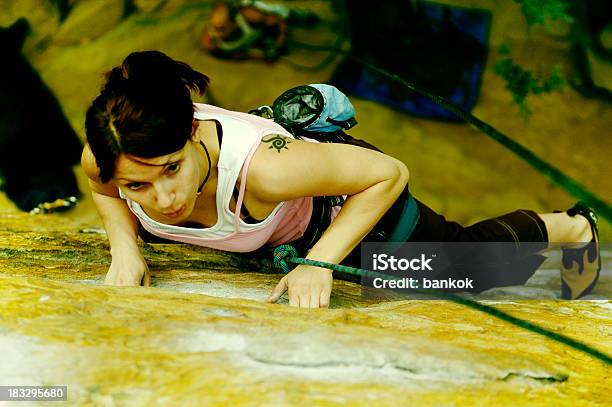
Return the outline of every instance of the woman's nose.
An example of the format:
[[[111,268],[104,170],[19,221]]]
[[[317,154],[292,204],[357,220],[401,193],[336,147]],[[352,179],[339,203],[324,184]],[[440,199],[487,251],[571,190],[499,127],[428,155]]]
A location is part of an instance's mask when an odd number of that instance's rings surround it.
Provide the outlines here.
[[[174,188],[167,184],[163,183],[158,183],[155,188],[157,201],[157,205],[161,210],[168,209],[173,209],[174,199],[175,201],[175,195]]]

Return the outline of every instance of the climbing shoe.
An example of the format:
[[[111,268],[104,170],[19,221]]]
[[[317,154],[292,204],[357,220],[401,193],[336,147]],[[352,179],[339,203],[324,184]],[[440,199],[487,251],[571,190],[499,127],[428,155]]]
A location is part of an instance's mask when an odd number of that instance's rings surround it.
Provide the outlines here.
[[[561,277],[562,283],[561,296],[565,299],[577,299],[589,294],[592,291],[598,280],[601,268],[601,262],[597,224],[597,216],[594,210],[590,208],[582,202],[578,202],[571,208],[566,211],[569,216],[582,215],[588,220],[593,237],[591,241],[584,246],[579,248],[562,248],[562,254]],[[562,211],[554,211],[558,213]]]

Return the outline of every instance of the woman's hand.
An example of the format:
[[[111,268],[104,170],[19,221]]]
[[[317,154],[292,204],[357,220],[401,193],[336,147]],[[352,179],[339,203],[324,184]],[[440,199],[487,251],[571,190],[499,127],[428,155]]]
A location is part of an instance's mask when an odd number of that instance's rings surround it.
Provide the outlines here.
[[[119,256],[114,256],[104,282],[105,285],[123,286],[138,286],[142,285],[147,287],[151,285],[151,276],[149,272],[148,267],[143,257],[139,253],[137,256],[132,254],[133,255]]]
[[[285,291],[288,291],[290,305],[302,308],[328,308],[333,279],[331,270],[305,265],[300,265],[284,276],[279,282],[266,302],[274,303],[282,296]]]

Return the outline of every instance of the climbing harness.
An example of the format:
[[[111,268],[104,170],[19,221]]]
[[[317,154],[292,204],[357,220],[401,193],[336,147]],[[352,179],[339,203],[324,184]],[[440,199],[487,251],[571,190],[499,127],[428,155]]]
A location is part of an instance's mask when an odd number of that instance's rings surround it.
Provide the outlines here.
[[[496,308],[453,294],[442,291],[429,289],[411,289],[412,292],[430,295],[464,305],[506,321],[516,326],[547,337],[553,340],[585,353],[603,362],[607,365],[612,365],[612,357],[588,345],[552,331],[522,319],[514,317]],[[298,257],[298,253],[296,249],[290,245],[280,245],[274,249],[274,265],[287,273],[291,270],[291,266],[287,263],[301,264],[324,268],[360,277],[360,278],[381,277],[388,279],[397,279],[397,277],[373,271],[341,265]]]

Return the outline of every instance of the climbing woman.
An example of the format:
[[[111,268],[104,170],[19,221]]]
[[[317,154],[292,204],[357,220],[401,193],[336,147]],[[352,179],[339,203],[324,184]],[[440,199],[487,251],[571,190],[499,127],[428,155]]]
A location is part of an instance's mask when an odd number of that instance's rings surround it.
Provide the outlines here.
[[[414,198],[408,191],[409,171],[404,163],[377,150],[363,141],[346,137],[345,142],[331,143],[297,138],[273,120],[191,101],[191,90],[203,95],[208,85],[208,77],[158,51],[134,52],[108,73],[103,89],[93,102],[86,115],[87,142],[82,153],[82,166],[89,179],[93,199],[107,231],[112,261],[104,283],[115,285],[150,285],[151,278],[145,261],[137,245],[138,236],[147,241],[174,241],[234,252],[246,252],[287,243],[294,245],[309,259],[359,266],[359,244],[363,241],[472,241],[539,242],[542,250],[551,242],[585,242],[563,250],[562,297],[572,299],[587,295],[596,283],[600,267],[595,213],[580,203],[563,213],[537,214],[530,210],[520,210],[467,227],[448,221]],[[290,305],[309,308],[328,307],[332,286],[332,271],[319,267],[299,265],[282,278],[267,300],[274,303],[287,290]],[[521,275],[517,284],[523,284],[539,265],[537,261],[529,272]],[[332,87],[320,87],[326,93]]]

